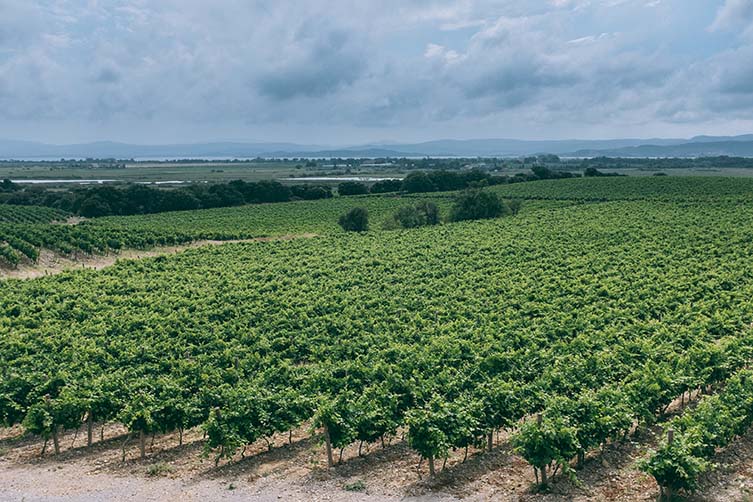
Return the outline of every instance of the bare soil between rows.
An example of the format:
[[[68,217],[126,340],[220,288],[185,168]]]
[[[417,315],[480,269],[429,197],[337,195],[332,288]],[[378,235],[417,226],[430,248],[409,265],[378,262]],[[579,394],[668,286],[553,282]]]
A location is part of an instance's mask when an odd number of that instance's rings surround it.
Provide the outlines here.
[[[102,442],[96,429],[94,446],[87,448],[85,431],[67,431],[61,440],[61,453],[55,456],[50,450],[41,458],[42,439],[23,436],[20,428],[0,430],[0,501],[109,501],[113,500],[182,501],[245,500],[368,501],[387,502],[403,500],[422,501],[505,501],[528,502],[601,501],[624,502],[657,500],[658,488],[651,478],[637,471],[634,462],[655,444],[659,428],[644,430],[638,435],[606,447],[603,452],[591,452],[583,470],[578,471],[578,483],[558,476],[548,493],[537,493],[532,485],[533,475],[531,468],[513,452],[504,435],[498,439],[492,452],[472,450],[464,462],[464,451],[453,452],[445,468],[434,480],[428,479],[426,461],[417,471],[418,457],[399,436],[388,443],[366,445],[360,458],[357,444],[344,449],[343,464],[327,469],[325,452],[319,436],[307,427],[294,431],[290,441],[287,434],[272,438],[270,449],[263,440],[248,447],[243,458],[239,453],[231,460],[215,465],[212,455],[205,455],[201,430],[186,431],[182,447],[177,433],[147,439],[147,458],[139,459],[138,441],[131,440],[126,449],[126,461],[122,461],[122,446],[127,436],[126,430],[119,425],[106,425]],[[703,489],[689,500],[721,502],[749,500],[753,489],[753,436],[751,432],[715,458],[720,467],[703,481]]]
[[[58,274],[66,271],[86,268],[98,270],[114,265],[118,260],[138,259],[173,254],[195,248],[233,243],[260,242],[313,238],[318,234],[308,233],[305,234],[230,240],[199,240],[184,244],[172,246],[161,246],[146,250],[125,249],[118,252],[99,255],[79,254],[72,256],[66,256],[47,249],[42,249],[37,262],[30,262],[22,263],[12,269],[0,267],[0,279],[30,279]]]

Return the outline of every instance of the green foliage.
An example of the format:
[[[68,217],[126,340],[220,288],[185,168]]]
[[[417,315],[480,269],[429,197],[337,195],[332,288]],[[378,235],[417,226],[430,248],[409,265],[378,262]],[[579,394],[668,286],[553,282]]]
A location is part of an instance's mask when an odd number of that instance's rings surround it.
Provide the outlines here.
[[[147,476],[152,477],[157,477],[164,476],[173,472],[174,468],[170,465],[163,462],[158,462],[160,463],[153,464],[148,467],[146,471]]]
[[[411,206],[403,206],[396,211],[391,219],[384,223],[385,228],[393,228],[397,227],[406,229],[429,225],[436,225],[440,223],[439,209],[435,203],[423,201]]]
[[[354,422],[354,405],[352,396],[348,393],[343,393],[333,399],[326,399],[321,404],[313,418],[313,423],[314,427],[322,427],[327,429],[332,446],[336,448],[343,448],[355,441],[358,434]]]
[[[520,211],[523,204],[523,201],[520,199],[512,199],[507,201],[507,205],[512,215],[517,215]]]
[[[452,444],[448,425],[452,419],[452,409],[449,403],[435,394],[425,406],[411,410],[407,413],[405,421],[409,429],[408,434],[408,444],[424,458],[431,459],[443,457],[447,455]]]
[[[38,206],[22,206],[16,205],[0,204],[0,224],[14,224],[47,223],[64,220],[69,216],[66,212],[56,209]]]
[[[370,193],[375,194],[395,192],[398,192],[402,189],[403,181],[398,179],[393,180],[381,180],[374,183],[370,188]]]
[[[356,481],[344,484],[344,490],[352,492],[362,492],[366,491],[366,483],[362,480],[356,480]]]
[[[658,449],[638,464],[640,468],[653,476],[661,487],[671,492],[680,489],[692,492],[697,488],[700,476],[712,467],[709,459],[713,457],[717,448],[723,448],[732,442],[734,438],[746,432],[753,423],[753,370],[742,369],[729,379],[724,389],[718,394],[704,398],[694,409],[671,421],[667,429],[673,430],[673,440],[664,440]]]
[[[365,184],[358,182],[350,181],[349,181],[338,184],[338,193],[342,196],[359,195],[363,195],[369,193],[369,189]]]
[[[695,491],[698,486],[699,477],[711,468],[711,464],[703,458],[697,456],[692,452],[697,448],[698,439],[689,434],[678,437],[670,444],[665,441],[657,452],[639,462],[639,468],[655,478],[660,487],[674,491],[678,490]]]
[[[485,190],[471,189],[457,196],[451,211],[450,219],[455,222],[459,221],[485,219],[495,218],[511,213],[510,209],[504,203],[495,193]]]
[[[367,232],[369,227],[368,214],[368,210],[362,207],[357,207],[340,216],[338,223],[343,230],[351,232]]]
[[[526,421],[520,428],[517,434],[513,436],[513,444],[515,451],[533,466],[543,471],[550,469],[554,465],[559,466],[566,470],[569,462],[577,453],[581,447],[577,438],[577,429],[569,424],[564,418],[556,416],[552,418],[547,417],[540,421],[534,420]]]
[[[103,271],[82,270],[36,280],[5,282],[0,308],[0,419],[10,425],[23,421],[40,434],[49,434],[53,426],[73,428],[91,412],[98,421],[118,421],[138,433],[204,426],[212,453],[228,457],[248,444],[309,423],[326,425],[337,448],[358,441],[375,441],[407,426],[409,442],[422,454],[440,457],[455,448],[479,444],[490,430],[513,427],[523,418],[543,413],[543,431],[528,419],[518,445],[535,463],[565,467],[568,457],[623,435],[633,422],[650,423],[682,391],[724,381],[750,362],[753,345],[748,327],[753,314],[753,269],[749,248],[753,207],[722,197],[716,202],[689,202],[684,180],[669,199],[581,204],[528,200],[518,217],[422,228],[411,232],[371,232],[353,239],[336,226],[337,216],[353,204],[346,197],[320,201],[94,220],[74,227],[32,224],[20,226],[30,240],[68,236],[60,242],[96,250],[110,239],[125,243],[264,234],[321,233],[317,239],[245,243],[190,250],[173,256],[121,262]],[[694,456],[704,458],[750,420],[745,408],[729,407],[717,416],[734,418],[703,427]],[[449,199],[406,196],[358,199],[379,224],[408,200],[432,201],[446,210]],[[646,187],[615,180],[615,198]],[[729,380],[727,387],[743,395],[746,381]],[[559,197],[578,187],[560,180]]]

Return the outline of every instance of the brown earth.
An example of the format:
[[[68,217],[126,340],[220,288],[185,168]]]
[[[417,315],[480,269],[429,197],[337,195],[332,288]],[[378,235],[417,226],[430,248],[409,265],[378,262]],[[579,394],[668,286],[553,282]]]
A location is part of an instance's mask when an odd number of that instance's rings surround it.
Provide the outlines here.
[[[104,429],[104,441],[99,442],[99,429],[95,429],[95,444],[87,449],[85,431],[68,431],[61,440],[61,454],[54,455],[50,444],[45,456],[41,458],[42,440],[22,436],[20,429],[0,431],[0,501],[86,501],[139,500],[181,501],[246,500],[366,501],[385,502],[402,500],[425,501],[449,501],[462,499],[471,501],[624,502],[656,500],[658,489],[651,478],[637,471],[634,464],[655,442],[659,428],[646,430],[624,442],[607,446],[603,452],[592,452],[576,483],[559,476],[547,494],[535,493],[532,487],[533,474],[529,466],[513,453],[505,437],[499,438],[492,452],[471,450],[465,463],[463,451],[454,452],[435,480],[428,479],[427,465],[423,463],[419,477],[417,456],[398,436],[383,447],[379,444],[364,446],[363,456],[358,457],[358,444],[345,448],[342,464],[328,470],[324,449],[317,434],[313,435],[307,427],[294,431],[290,444],[287,435],[274,436],[270,449],[263,440],[248,447],[243,458],[239,452],[231,461],[223,461],[216,467],[211,454],[204,456],[202,434],[198,429],[186,432],[183,445],[179,447],[177,433],[147,439],[147,458],[138,459],[138,440],[131,440],[126,449],[126,462],[121,461],[123,443],[128,436],[124,428],[108,424]],[[753,486],[753,436],[752,432],[716,457],[721,467],[704,480],[703,489],[689,500],[719,502],[748,500]]]

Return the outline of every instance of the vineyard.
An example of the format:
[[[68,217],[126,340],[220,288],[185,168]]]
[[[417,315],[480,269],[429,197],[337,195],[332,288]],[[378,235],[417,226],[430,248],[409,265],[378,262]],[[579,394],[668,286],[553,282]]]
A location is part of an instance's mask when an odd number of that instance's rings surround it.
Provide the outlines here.
[[[5,205],[0,205],[0,224],[19,224],[42,223],[50,223],[54,221],[61,221],[66,219],[68,215],[62,211],[46,207]]]
[[[548,199],[594,201],[623,200],[643,200],[680,202],[732,200],[753,201],[753,178],[712,177],[626,177],[604,178],[595,177],[582,179],[548,180],[497,186],[493,189],[503,196],[527,199]]]
[[[160,213],[152,215],[98,218],[87,220],[76,225],[47,224],[64,217],[65,213],[45,208],[0,205],[0,264],[15,266],[24,260],[35,262],[42,247],[67,256],[79,254],[102,254],[127,249],[147,249],[157,246],[167,246],[200,240],[230,240],[272,236],[335,232],[339,230],[336,222],[339,214],[356,204],[362,205],[369,210],[376,229],[405,201],[398,197],[367,197],[363,198],[345,198],[316,201],[251,205],[242,207]],[[435,197],[441,207],[449,207],[448,199]]]
[[[516,217],[406,230],[345,234],[336,230],[335,216],[358,201],[379,221],[405,201],[392,197],[330,200],[96,220],[77,226],[82,240],[94,235],[130,246],[156,239],[228,238],[318,232],[318,239],[243,243],[191,250],[173,256],[120,263],[104,271],[79,271],[42,279],[4,282],[0,308],[0,421],[51,441],[58,452],[62,432],[86,426],[91,444],[93,424],[119,423],[129,431],[122,454],[133,439],[143,458],[147,435],[199,429],[205,433],[204,450],[216,464],[237,460],[251,444],[303,427],[322,440],[321,456],[330,467],[340,462],[345,447],[404,440],[420,461],[419,473],[435,477],[452,451],[486,451],[500,447],[500,429],[515,452],[532,466],[530,481],[545,485],[561,473],[574,478],[588,456],[641,428],[664,423],[675,400],[723,389],[670,423],[676,436],[647,457],[643,468],[668,488],[695,488],[714,454],[753,422],[753,407],[733,404],[752,401],[751,378],[746,369],[753,357],[753,262],[749,259],[753,233],[753,206],[738,203],[747,197],[740,180],[631,178],[526,183],[494,188],[515,197],[614,201],[589,204],[532,202]],[[697,466],[690,480],[674,483],[679,474],[660,467],[683,462]],[[44,233],[31,224],[26,231],[45,247]],[[713,411],[728,401],[725,416],[712,423]],[[706,199],[711,190],[720,191],[714,203]],[[450,202],[438,194],[443,209]]]

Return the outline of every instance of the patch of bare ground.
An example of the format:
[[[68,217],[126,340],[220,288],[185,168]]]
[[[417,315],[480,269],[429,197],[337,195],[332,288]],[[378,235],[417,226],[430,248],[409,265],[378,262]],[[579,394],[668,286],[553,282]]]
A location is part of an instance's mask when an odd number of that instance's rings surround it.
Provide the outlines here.
[[[687,500],[694,502],[700,502],[753,501],[753,429],[743,436],[739,438],[726,448],[718,452],[712,461],[716,464],[716,468],[706,475],[702,480],[700,490]]]
[[[51,224],[64,225],[68,225],[72,226],[77,225],[87,220],[87,218],[79,216],[71,216],[63,220],[57,220],[50,222]]]
[[[60,439],[61,453],[53,456],[50,445],[44,457],[40,457],[43,440],[20,436],[21,429],[0,433],[0,500],[121,500],[136,497],[142,500],[359,500],[385,501],[414,500],[587,501],[615,500],[624,501],[651,500],[657,493],[653,482],[635,470],[633,462],[654,439],[653,434],[644,433],[633,440],[611,445],[601,454],[594,454],[578,474],[582,484],[576,485],[565,479],[557,479],[547,495],[532,492],[533,475],[529,466],[513,453],[505,435],[499,437],[493,451],[487,452],[471,449],[466,458],[463,450],[453,452],[435,479],[429,479],[426,461],[418,471],[419,458],[399,436],[382,444],[364,445],[361,457],[357,443],[343,450],[343,462],[332,469],[326,468],[326,455],[318,435],[303,427],[291,434],[273,436],[269,446],[262,440],[216,466],[212,454],[205,455],[201,430],[186,431],[182,446],[177,433],[147,438],[147,458],[139,459],[138,441],[134,439],[126,446],[126,461],[122,462],[122,447],[128,435],[120,425],[106,425],[100,441],[100,429],[95,427],[95,444],[87,448],[85,431],[68,432]],[[160,498],[148,498],[148,493],[160,493]]]
[[[118,252],[99,255],[79,254],[68,256],[46,249],[42,249],[36,262],[25,262],[12,269],[0,267],[0,279],[29,279],[57,274],[65,271],[85,268],[90,269],[100,269],[108,267],[114,264],[119,260],[138,259],[178,253],[189,249],[213,245],[248,242],[262,242],[280,240],[289,240],[301,238],[314,238],[317,234],[306,234],[231,240],[201,240],[174,246],[162,246],[147,250],[124,249]]]

